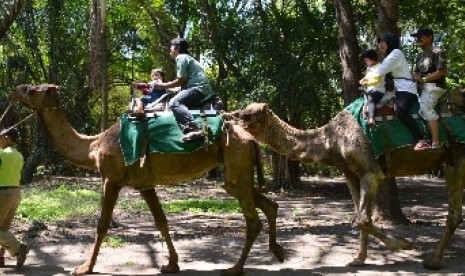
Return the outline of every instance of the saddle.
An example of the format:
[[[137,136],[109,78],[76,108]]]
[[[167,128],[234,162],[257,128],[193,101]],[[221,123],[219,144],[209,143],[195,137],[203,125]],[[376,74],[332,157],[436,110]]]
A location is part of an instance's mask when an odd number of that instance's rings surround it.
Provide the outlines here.
[[[375,115],[375,121],[391,120],[393,119],[395,115],[394,102],[395,96],[395,92],[393,91],[391,92],[387,92],[382,98],[376,106]],[[366,105],[366,101],[365,100],[363,107],[363,113],[364,119],[368,117]]]

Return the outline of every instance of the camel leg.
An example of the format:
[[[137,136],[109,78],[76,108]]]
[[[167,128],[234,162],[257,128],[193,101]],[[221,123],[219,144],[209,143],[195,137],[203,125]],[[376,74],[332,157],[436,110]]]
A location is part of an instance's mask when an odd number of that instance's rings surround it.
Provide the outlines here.
[[[163,238],[167,245],[169,252],[169,261],[168,265],[161,267],[161,272],[166,273],[174,273],[179,272],[178,260],[178,256],[174,247],[173,243],[169,234],[169,229],[166,217],[160,204],[159,199],[154,189],[144,190],[140,191],[140,193],[148,205],[151,212],[155,220],[155,224],[157,228],[161,233]]]
[[[357,220],[358,221],[360,210],[360,197],[361,199],[360,190],[360,178],[353,174],[349,172],[344,172],[345,177],[347,181],[349,190],[351,194],[355,209]],[[360,266],[364,265],[367,257],[368,235],[365,229],[360,228],[360,239],[359,244],[360,246],[356,257],[352,261],[347,264],[350,266]]]
[[[453,167],[449,165],[445,168],[448,196],[448,214],[445,229],[441,238],[437,243],[433,251],[427,255],[423,263],[426,268],[433,269],[440,269],[445,249],[455,231],[463,220],[462,213],[462,207],[463,191],[465,183],[465,157]]]
[[[372,203],[377,191],[377,186],[382,177],[379,173],[367,173],[358,181],[358,177],[349,172],[345,172],[346,179],[347,179],[354,203],[357,215],[357,224],[361,232],[360,235],[360,247],[357,256],[347,265],[354,266],[360,266],[364,264],[367,257],[368,235],[370,234],[377,238],[387,246],[390,250],[394,251],[402,249],[405,250],[411,249],[414,247],[407,239],[390,237],[385,234],[373,225],[371,218],[372,212]],[[356,188],[360,186],[360,190]],[[358,186],[357,183],[361,183]]]
[[[238,200],[244,217],[246,221],[246,241],[241,254],[240,258],[236,264],[232,267],[222,272],[222,275],[242,275],[245,262],[252,246],[254,242],[258,236],[262,227],[262,224],[260,220],[257,212],[255,208],[254,199],[253,192],[253,183],[251,178],[250,181],[250,189],[242,190],[236,190],[237,186],[233,184],[231,185],[225,181],[225,188],[227,192]],[[230,187],[236,187],[233,189]]]
[[[268,222],[269,228],[269,248],[272,253],[276,256],[279,262],[284,262],[284,250],[282,246],[276,242],[276,224],[278,205],[277,203],[271,200],[256,190],[254,190],[255,200],[257,207],[262,210],[266,217]]]
[[[101,213],[97,227],[97,234],[94,242],[92,251],[91,255],[84,264],[76,267],[72,273],[74,275],[82,275],[92,273],[95,265],[101,244],[108,230],[111,220],[113,210],[116,203],[121,186],[115,184],[106,179],[103,185],[102,194],[102,202]]]

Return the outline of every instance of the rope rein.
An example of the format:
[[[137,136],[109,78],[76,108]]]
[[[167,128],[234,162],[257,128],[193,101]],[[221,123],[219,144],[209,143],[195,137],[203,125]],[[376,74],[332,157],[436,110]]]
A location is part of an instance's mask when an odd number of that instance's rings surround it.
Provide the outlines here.
[[[5,116],[9,110],[12,105],[12,103],[10,100],[9,104],[0,118],[0,123],[2,122]]]
[[[22,123],[29,119],[37,113],[34,110],[32,113],[27,116],[27,117],[15,124],[7,128],[12,128],[16,127]],[[5,116],[11,107],[12,106],[12,102],[10,101],[8,106],[5,110],[1,117],[0,118],[0,123],[2,122]]]

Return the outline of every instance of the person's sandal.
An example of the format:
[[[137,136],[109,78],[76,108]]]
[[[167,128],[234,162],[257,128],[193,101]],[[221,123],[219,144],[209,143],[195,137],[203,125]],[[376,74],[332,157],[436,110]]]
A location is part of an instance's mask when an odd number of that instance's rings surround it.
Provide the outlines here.
[[[415,151],[429,149],[431,148],[429,144],[428,143],[423,141],[419,141],[415,146],[414,149]]]

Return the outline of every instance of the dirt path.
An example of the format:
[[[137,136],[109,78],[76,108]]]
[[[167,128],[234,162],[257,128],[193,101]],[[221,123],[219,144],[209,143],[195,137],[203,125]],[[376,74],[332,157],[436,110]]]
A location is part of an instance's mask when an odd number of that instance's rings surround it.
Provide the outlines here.
[[[266,220],[260,215],[265,227],[251,250],[245,269],[246,275],[432,275],[465,275],[465,233],[463,225],[459,227],[446,253],[442,270],[432,272],[423,268],[421,255],[433,246],[442,233],[447,206],[444,180],[421,178],[398,178],[400,199],[404,212],[414,224],[403,226],[380,225],[385,232],[406,238],[415,243],[415,250],[392,253],[375,240],[370,239],[368,265],[359,268],[345,266],[357,252],[358,232],[351,225],[353,207],[347,187],[342,179],[308,179],[305,191],[296,191],[284,194],[268,194],[280,204],[278,223],[278,240],[286,250],[286,261],[280,264],[268,250]],[[167,215],[174,243],[179,255],[180,275],[219,275],[220,271],[233,265],[239,256],[244,239],[244,222],[241,215],[222,215],[184,213]],[[29,256],[23,269],[19,272],[14,272],[15,259],[8,256],[6,261],[7,267],[0,269],[0,274],[11,275],[68,275],[73,267],[85,261],[94,238],[96,217],[44,225],[15,225],[21,229],[39,234],[34,238],[35,246]],[[160,266],[167,263],[167,249],[154,225],[148,211],[129,213],[115,209],[114,216],[120,227],[110,229],[108,234],[125,240],[122,248],[102,247],[94,270],[97,275],[158,275]],[[161,200],[166,201],[170,199],[228,197],[221,188],[221,183],[200,183],[194,186],[182,185],[158,189]],[[138,196],[137,192],[127,189],[120,195],[129,198]]]

